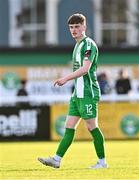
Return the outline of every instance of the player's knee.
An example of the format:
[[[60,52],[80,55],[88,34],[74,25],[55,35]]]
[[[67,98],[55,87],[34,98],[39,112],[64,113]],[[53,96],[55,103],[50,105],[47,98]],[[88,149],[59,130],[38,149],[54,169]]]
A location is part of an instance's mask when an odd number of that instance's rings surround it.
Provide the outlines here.
[[[71,124],[66,124],[65,128],[74,129],[75,129],[75,125]]]
[[[88,131],[92,131],[94,129],[98,127],[97,119],[91,119],[86,121],[85,120]]]
[[[87,127],[87,128],[89,132],[93,130],[93,128],[91,127]]]
[[[92,128],[88,128],[89,133],[90,132],[97,128],[98,127],[94,127]]]
[[[87,124],[87,127],[88,131],[92,131],[94,129],[98,127],[96,124]]]

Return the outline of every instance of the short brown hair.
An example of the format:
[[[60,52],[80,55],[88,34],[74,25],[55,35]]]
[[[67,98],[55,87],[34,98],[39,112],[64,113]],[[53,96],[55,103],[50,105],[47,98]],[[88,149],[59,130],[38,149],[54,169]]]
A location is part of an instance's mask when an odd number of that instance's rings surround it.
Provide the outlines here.
[[[72,15],[71,15],[68,19],[67,23],[70,24],[80,24],[78,23],[82,24],[86,24],[86,17],[82,14],[77,13]]]

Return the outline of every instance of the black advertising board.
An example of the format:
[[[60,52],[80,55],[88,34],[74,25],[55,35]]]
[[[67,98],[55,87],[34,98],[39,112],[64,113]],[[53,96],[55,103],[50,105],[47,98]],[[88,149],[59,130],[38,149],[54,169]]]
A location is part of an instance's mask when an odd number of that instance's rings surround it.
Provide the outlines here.
[[[13,139],[18,140],[22,139],[29,140],[36,140],[40,139],[49,140],[50,136],[50,107],[46,105],[36,106],[31,106],[27,104],[25,104],[18,106],[14,106],[0,107],[0,140]]]

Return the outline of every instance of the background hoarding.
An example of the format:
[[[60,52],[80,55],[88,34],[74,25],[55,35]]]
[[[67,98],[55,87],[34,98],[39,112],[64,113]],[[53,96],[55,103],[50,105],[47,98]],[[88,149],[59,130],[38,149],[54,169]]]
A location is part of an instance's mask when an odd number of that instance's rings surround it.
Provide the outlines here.
[[[135,138],[139,139],[139,110],[138,112],[139,106],[139,102],[133,102],[135,103],[129,102],[122,102],[108,103],[100,102],[99,107],[99,125],[106,139],[127,139],[131,138],[135,139]],[[53,140],[57,140],[61,138],[63,136],[64,132],[64,124],[66,119],[66,115],[68,110],[68,104],[55,104],[57,105],[52,105],[51,110],[51,139]],[[91,139],[91,137],[86,127],[85,128],[85,124],[82,119],[81,121],[78,128],[77,129],[76,135],[76,139],[81,140],[86,140]]]
[[[10,107],[0,107],[0,140],[14,140],[39,140],[37,139],[49,140],[50,136],[50,121],[49,106],[45,105],[46,106],[32,106],[24,104],[25,105],[21,104],[16,106]]]

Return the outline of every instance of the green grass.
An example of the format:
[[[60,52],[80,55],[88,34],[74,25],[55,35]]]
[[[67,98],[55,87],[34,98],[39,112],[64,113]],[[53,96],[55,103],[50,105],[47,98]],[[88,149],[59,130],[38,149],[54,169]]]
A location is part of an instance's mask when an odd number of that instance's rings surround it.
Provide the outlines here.
[[[88,179],[92,180],[97,179],[101,180],[120,179],[139,179],[139,141],[135,141],[129,140],[131,141],[106,141],[107,159],[109,165],[109,169],[93,170],[86,168],[90,165],[95,163],[97,159],[95,153],[94,148],[91,142],[74,142],[67,153],[63,159],[62,164],[60,169],[55,169],[48,167],[44,166],[37,161],[37,157],[45,157],[54,154],[58,144],[58,142],[11,142],[6,142],[0,143],[0,180],[10,179],[8,180],[15,179],[27,179],[25,180],[38,179],[40,180],[45,179],[45,180],[52,179],[84,179],[88,180]]]

